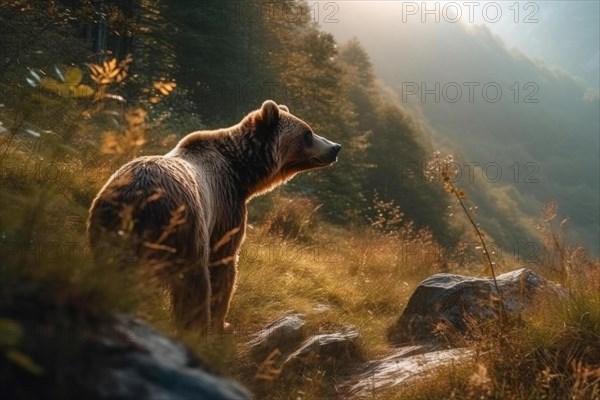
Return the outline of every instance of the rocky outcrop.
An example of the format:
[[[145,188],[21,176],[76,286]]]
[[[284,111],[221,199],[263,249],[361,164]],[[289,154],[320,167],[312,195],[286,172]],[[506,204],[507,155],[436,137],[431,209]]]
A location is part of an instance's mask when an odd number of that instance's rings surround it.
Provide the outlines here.
[[[336,375],[342,371],[347,371],[349,366],[357,365],[362,360],[357,343],[359,336],[355,329],[351,327],[347,327],[340,329],[336,332],[313,335],[308,335],[304,328],[305,320],[302,314],[288,314],[270,323],[257,333],[253,337],[247,344],[247,352],[256,367],[255,380],[253,390],[259,394],[265,394],[277,385],[290,384],[290,382],[299,379],[312,371],[322,371],[328,376]]]
[[[390,348],[390,353],[385,357],[364,362],[358,345],[359,333],[353,328],[338,329],[331,333],[322,333],[310,336],[305,327],[305,317],[299,314],[290,314],[275,320],[255,335],[248,344],[249,354],[253,355],[257,369],[256,378],[264,381],[254,390],[264,395],[278,386],[293,385],[295,379],[312,379],[311,374],[318,370],[331,386],[331,391],[324,397],[353,398],[374,398],[379,393],[389,393],[395,386],[408,384],[428,375],[437,368],[452,365],[463,365],[472,361],[473,350],[467,347],[453,347],[459,343],[464,346],[467,341],[452,342],[444,335],[449,332],[460,335],[476,324],[498,316],[500,297],[491,279],[469,277],[451,274],[437,274],[423,281],[414,292],[401,316],[390,331],[390,339],[396,344],[406,344],[398,348]],[[528,269],[521,269],[496,277],[503,303],[508,314],[515,314],[532,309],[539,304],[537,297],[542,294],[549,296],[565,296],[566,292],[562,287],[541,277]]]
[[[8,310],[9,318],[3,319],[2,332],[19,332],[10,349],[5,349],[6,355],[13,354],[12,359],[0,352],[0,387],[6,398],[70,398],[135,400],[142,399],[180,400],[187,399],[251,399],[249,392],[239,384],[215,372],[179,343],[165,336],[141,321],[125,315],[116,315],[101,319],[95,318],[75,323],[71,317],[63,321],[26,318],[24,311],[19,313],[19,319]]]
[[[516,314],[532,307],[535,303],[534,299],[540,294],[544,293],[551,296],[563,296],[567,293],[563,288],[528,269],[524,268],[497,276],[497,282],[501,295],[497,292],[492,279],[470,277],[446,273],[433,275],[422,282],[415,290],[402,314],[396,323],[390,330],[388,338],[391,342],[396,344],[425,342],[443,338],[448,333],[466,333],[470,326],[499,315],[501,298],[508,314]]]

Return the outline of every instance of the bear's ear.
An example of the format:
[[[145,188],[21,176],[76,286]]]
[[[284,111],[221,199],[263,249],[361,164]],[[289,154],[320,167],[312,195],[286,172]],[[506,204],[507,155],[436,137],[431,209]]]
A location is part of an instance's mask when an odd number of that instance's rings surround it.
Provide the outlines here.
[[[270,128],[274,127],[278,123],[280,115],[280,110],[276,103],[271,100],[266,100],[262,105],[260,111],[260,118],[263,126]]]
[[[280,110],[290,113],[289,112],[289,108],[286,106],[281,104],[279,105],[278,106]]]

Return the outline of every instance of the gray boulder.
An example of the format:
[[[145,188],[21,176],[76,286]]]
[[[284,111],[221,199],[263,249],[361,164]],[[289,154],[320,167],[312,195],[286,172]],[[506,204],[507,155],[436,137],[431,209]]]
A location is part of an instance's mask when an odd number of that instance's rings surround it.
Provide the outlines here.
[[[115,327],[114,335],[102,338],[103,353],[109,357],[96,356],[98,360],[104,367],[97,370],[94,386],[100,398],[111,399],[162,399],[251,399],[249,392],[237,383],[212,371],[180,344],[160,333],[141,321],[121,316],[120,321]],[[124,338],[135,346],[124,351],[116,352]]]
[[[263,361],[272,351],[277,350],[282,354],[289,353],[300,344],[303,338],[303,327],[306,322],[303,314],[290,314],[279,318],[270,323],[257,333],[253,335],[252,339],[248,343],[248,350],[250,354],[255,361]]]
[[[0,368],[3,372],[0,382],[1,392],[8,398],[81,399],[113,399],[130,400],[147,399],[174,400],[251,399],[250,393],[241,385],[215,371],[196,357],[181,344],[159,332],[143,322],[123,314],[98,317],[78,318],[67,313],[59,314],[48,306],[22,302],[18,306],[8,310],[9,319],[4,319],[15,325],[15,331],[21,332],[15,346],[29,364],[10,362],[4,357],[0,357]],[[40,312],[49,310],[61,318],[46,319]]]
[[[479,278],[444,273],[434,275],[421,282],[412,295],[404,311],[389,332],[388,339],[395,344],[422,342],[438,339],[449,332],[466,333],[472,323],[478,323],[499,315],[500,307],[500,298],[491,278]],[[537,295],[544,293],[554,296],[565,296],[566,292],[561,286],[549,281],[528,269],[523,268],[497,276],[497,281],[503,300],[504,307],[508,314],[517,314],[533,306]]]
[[[361,359],[360,353],[356,342],[359,336],[357,332],[350,327],[346,332],[315,335],[309,338],[295,351],[287,357],[283,364],[282,369],[284,375],[297,373],[308,368],[313,368],[317,367],[329,369],[331,368],[335,369],[341,366],[346,366],[351,363]]]

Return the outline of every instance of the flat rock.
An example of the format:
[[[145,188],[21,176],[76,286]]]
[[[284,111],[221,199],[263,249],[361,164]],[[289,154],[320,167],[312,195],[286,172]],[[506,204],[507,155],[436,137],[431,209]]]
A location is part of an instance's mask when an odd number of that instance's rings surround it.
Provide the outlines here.
[[[365,364],[360,373],[355,375],[350,379],[337,386],[337,391],[345,398],[355,399],[364,398],[372,399],[377,397],[377,392],[390,389],[397,385],[407,384],[429,373],[434,369],[454,363],[459,363],[471,356],[472,351],[464,348],[444,349],[434,345],[419,345],[415,346],[404,346],[392,355],[378,360],[371,361]]]
[[[396,344],[425,342],[438,339],[446,332],[468,332],[469,324],[481,322],[498,315],[500,308],[500,297],[497,292],[492,279],[472,277],[443,273],[434,275],[421,282],[412,295],[404,311],[394,326],[390,329],[388,337],[390,341]],[[516,314],[534,306],[537,294],[544,293],[554,296],[565,296],[566,292],[562,287],[540,276],[528,269],[523,268],[496,277],[506,312]]]

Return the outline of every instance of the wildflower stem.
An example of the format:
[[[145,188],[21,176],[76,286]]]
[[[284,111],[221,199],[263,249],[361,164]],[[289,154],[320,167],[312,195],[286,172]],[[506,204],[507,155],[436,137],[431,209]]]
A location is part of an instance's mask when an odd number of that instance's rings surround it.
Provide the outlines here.
[[[474,228],[476,233],[483,248],[483,252],[486,259],[490,268],[495,288],[500,298],[500,303],[501,317],[503,322],[507,322],[507,316],[504,304],[502,295],[497,282],[495,272],[491,258],[482,234],[462,200],[458,190],[456,188],[448,179],[446,182],[450,188],[452,193],[455,195],[459,203],[469,220],[471,224]]]

